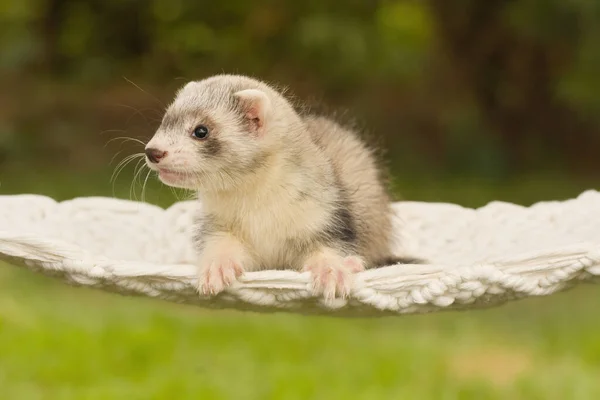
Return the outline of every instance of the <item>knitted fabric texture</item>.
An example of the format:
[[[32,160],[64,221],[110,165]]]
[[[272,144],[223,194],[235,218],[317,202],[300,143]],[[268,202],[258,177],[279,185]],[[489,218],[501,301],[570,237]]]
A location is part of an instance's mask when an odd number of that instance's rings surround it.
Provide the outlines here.
[[[496,201],[475,210],[447,203],[394,202],[395,225],[398,235],[397,250],[428,260],[425,265],[395,265],[356,273],[350,298],[328,302],[312,294],[310,274],[278,269],[246,273],[226,291],[211,297],[202,297],[195,289],[196,270],[192,242],[193,216],[202,209],[199,201],[179,202],[166,209],[140,202],[100,197],[83,197],[61,202],[39,195],[0,195],[0,260],[60,279],[71,284],[93,287],[122,294],[147,296],[212,308],[231,308],[266,312],[279,311],[346,316],[378,316],[428,312],[450,309],[492,306],[521,297],[547,295],[563,290],[581,282],[600,282],[600,192],[588,191],[574,199],[538,203],[527,207]]]

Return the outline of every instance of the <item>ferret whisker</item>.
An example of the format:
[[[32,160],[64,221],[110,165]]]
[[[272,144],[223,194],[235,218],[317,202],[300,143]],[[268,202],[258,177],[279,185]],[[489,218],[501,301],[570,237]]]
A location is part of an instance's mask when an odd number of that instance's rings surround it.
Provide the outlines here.
[[[141,172],[147,165],[145,162],[144,158],[141,158],[136,164],[134,170],[134,174],[138,175],[138,178],[141,173]]]
[[[125,133],[125,134],[129,131],[122,129],[108,129],[100,132],[100,135],[103,135],[107,133]],[[137,139],[146,139],[146,137],[144,136],[137,136]],[[132,138],[133,137],[127,136],[128,138]]]
[[[127,164],[131,163],[132,162],[136,159],[135,157],[131,157],[129,160],[118,169],[117,168],[113,174],[114,175],[114,179],[112,179],[113,183],[113,189],[116,182],[116,180],[119,174],[123,171]],[[135,174],[137,167],[142,159],[141,157],[137,162],[135,167],[134,168],[134,174]]]
[[[150,97],[158,103],[163,109],[166,108],[165,104],[162,102],[155,96],[151,94],[143,89],[138,85],[129,79],[124,76],[122,78],[131,84],[142,92]]]
[[[144,154],[140,153],[136,153],[128,156],[123,159],[119,163],[115,168],[111,176],[110,181],[112,183],[112,187],[113,195],[115,195],[115,187],[116,181],[121,172],[125,169],[126,166],[137,158],[139,158],[138,162],[144,159]]]
[[[139,115],[143,118],[146,125],[151,128],[154,127],[149,122],[149,118],[141,111],[148,111],[146,110],[156,111],[156,110],[148,108],[140,110],[132,106],[131,106],[124,104],[114,104],[115,106],[129,109],[133,111],[133,114],[126,120],[126,124],[130,124],[129,123],[134,116]],[[152,122],[160,122],[160,119],[154,118],[152,118]]]
[[[141,158],[142,160],[145,155],[144,153],[136,153],[130,155],[126,157],[118,163],[111,177],[111,181],[114,182],[122,170],[131,162],[137,158]],[[114,160],[111,160],[111,164],[112,162]]]
[[[192,191],[190,190],[187,194],[187,196],[183,199],[190,200],[196,200],[197,198],[197,193],[196,191]]]
[[[118,155],[119,156],[123,151],[124,150],[120,150],[118,151],[112,156],[110,161],[109,161],[108,165],[110,165],[114,162]],[[114,172],[113,173],[114,175]]]
[[[137,184],[141,184],[142,183],[137,181],[140,177],[142,172],[147,165],[144,161],[144,159],[139,159],[135,167],[134,177],[130,186],[130,194],[129,192],[130,199],[134,199],[137,200],[137,197],[135,193],[135,188]]]
[[[152,115],[150,116],[144,115],[145,118],[149,118],[152,122],[156,122],[160,123],[162,120],[161,115],[161,111],[153,108],[141,108],[143,109],[138,109],[138,112],[142,113],[143,112],[148,111],[156,114],[156,116]]]
[[[127,133],[127,131],[123,129],[108,129],[100,132],[99,134],[102,135],[109,133]]]
[[[110,179],[110,181],[114,183],[119,175],[126,166],[137,158],[137,155],[130,155],[123,160],[116,166]]]
[[[148,180],[152,172],[152,170],[150,169],[148,169],[148,173],[147,173],[143,183],[141,195],[141,201],[144,202],[145,202],[146,187],[147,185]]]
[[[194,193],[192,190],[179,188],[177,189],[174,188],[176,195],[177,200],[180,201],[185,201],[194,199],[193,193]]]
[[[177,190],[173,187],[166,185],[163,184],[163,185],[168,187],[173,195],[175,197],[176,201],[181,201],[181,199],[179,197]]]
[[[140,144],[145,147],[145,143],[141,140],[136,138],[128,137],[116,137],[111,139],[106,142],[105,146],[112,142],[116,140],[121,140],[122,142],[123,143],[130,142],[130,141],[135,143]]]

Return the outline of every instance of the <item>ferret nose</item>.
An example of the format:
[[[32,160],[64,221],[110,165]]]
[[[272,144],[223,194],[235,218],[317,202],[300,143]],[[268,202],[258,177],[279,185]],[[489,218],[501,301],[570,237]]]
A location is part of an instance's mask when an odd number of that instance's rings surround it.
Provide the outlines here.
[[[167,153],[166,151],[162,151],[155,148],[147,148],[146,150],[145,148],[145,153],[149,161],[153,163],[159,163],[160,160],[165,157]]]

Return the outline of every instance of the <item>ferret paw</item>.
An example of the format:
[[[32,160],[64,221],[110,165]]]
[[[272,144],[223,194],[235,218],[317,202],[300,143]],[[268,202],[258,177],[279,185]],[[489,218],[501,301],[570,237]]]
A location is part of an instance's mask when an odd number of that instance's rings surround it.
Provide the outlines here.
[[[364,270],[364,262],[360,257],[354,256],[343,257],[337,254],[329,252],[322,252],[308,258],[302,270],[311,272],[313,283],[313,289],[316,295],[323,295],[327,301],[336,298],[345,298],[349,295],[352,288],[353,280],[353,274]]]
[[[222,255],[212,259],[212,260],[204,265],[201,265],[198,272],[198,288],[199,292],[205,295],[214,295],[219,293],[232,284],[244,271],[244,270],[240,263],[233,260],[226,255]]]

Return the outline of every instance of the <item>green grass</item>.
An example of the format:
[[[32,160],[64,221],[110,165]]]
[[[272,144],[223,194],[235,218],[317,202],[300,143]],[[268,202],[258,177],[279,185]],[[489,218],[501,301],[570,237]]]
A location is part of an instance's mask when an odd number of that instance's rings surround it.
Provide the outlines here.
[[[347,319],[280,314],[260,314],[232,311],[212,311],[145,298],[125,297],[84,288],[76,288],[5,264],[0,265],[0,399],[17,399],[387,399],[600,399],[600,289],[590,285],[549,297],[529,299],[486,310],[451,312],[377,319]],[[501,184],[468,180],[455,180],[395,183],[409,200],[451,201],[470,206],[480,206],[495,198],[529,205],[537,200],[571,198],[587,188],[597,188],[599,182],[533,178]],[[113,193],[104,173],[62,173],[46,171],[2,175],[0,194],[31,192],[45,194],[60,199],[85,195],[109,195]],[[166,206],[174,200],[171,192],[153,183],[146,200]],[[115,187],[115,196],[129,198],[126,177]]]

